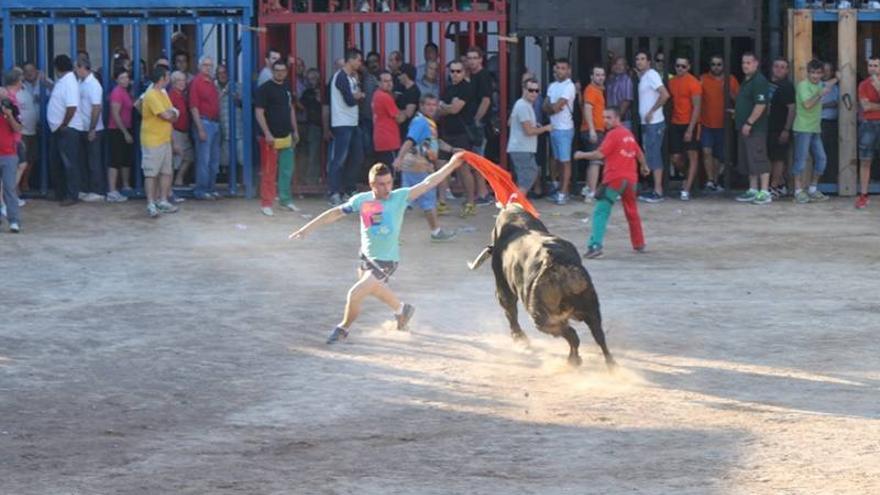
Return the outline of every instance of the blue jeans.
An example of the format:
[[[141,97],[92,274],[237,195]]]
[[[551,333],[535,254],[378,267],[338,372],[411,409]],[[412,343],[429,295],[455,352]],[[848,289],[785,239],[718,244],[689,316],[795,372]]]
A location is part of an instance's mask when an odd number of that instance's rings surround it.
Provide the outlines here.
[[[363,147],[360,129],[355,126],[340,126],[330,129],[333,135],[331,156],[328,168],[328,194],[341,194],[354,190],[355,182],[363,163]]]
[[[53,186],[55,190],[56,199],[60,201],[66,199],[77,201],[81,189],[80,178],[80,137],[78,131],[69,127],[52,132],[51,150],[53,177]]]
[[[652,170],[661,170],[663,166],[662,146],[665,129],[665,122],[651,124],[646,124],[642,126],[642,136],[645,155],[648,167]]]
[[[17,155],[8,155],[0,156],[0,180],[2,180],[2,192],[7,211],[7,220],[11,223],[16,223],[20,222],[19,213],[18,197],[16,193],[16,185],[17,171],[19,160]]]
[[[826,168],[827,158],[821,138],[821,133],[800,132],[794,131],[794,157],[792,171],[792,175],[802,175],[806,164],[807,152],[811,153],[814,161],[814,174],[817,178],[822,175]]]
[[[218,122],[202,118],[201,122],[207,136],[207,140],[203,141],[199,138],[197,127],[193,126],[192,132],[196,146],[196,186],[193,194],[198,198],[203,197],[207,194],[215,192],[216,178],[219,171],[220,155],[220,127]]]

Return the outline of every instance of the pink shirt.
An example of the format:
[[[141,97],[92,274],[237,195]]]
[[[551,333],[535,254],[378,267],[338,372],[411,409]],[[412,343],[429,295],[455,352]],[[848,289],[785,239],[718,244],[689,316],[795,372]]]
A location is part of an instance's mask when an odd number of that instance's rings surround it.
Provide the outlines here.
[[[120,115],[122,122],[126,129],[132,129],[132,113],[133,103],[131,95],[125,89],[120,86],[116,86],[112,91],[109,99],[111,104],[116,103],[120,104]],[[111,129],[117,129],[116,120],[111,116],[108,128]]]

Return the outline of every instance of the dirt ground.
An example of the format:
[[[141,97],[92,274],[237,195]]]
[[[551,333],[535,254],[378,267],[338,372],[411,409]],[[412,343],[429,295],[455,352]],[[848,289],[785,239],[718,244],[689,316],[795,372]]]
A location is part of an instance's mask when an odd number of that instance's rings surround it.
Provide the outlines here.
[[[180,213],[154,221],[145,217],[142,203],[62,207],[36,199],[23,210],[23,235],[0,234],[1,315],[0,328],[0,493],[17,495],[118,494],[482,494],[486,493],[581,494],[880,494],[880,304],[877,297],[880,278],[880,202],[856,212],[847,198],[820,205],[743,206],[725,198],[641,206],[649,251],[641,256],[630,251],[622,211],[614,211],[604,258],[586,263],[598,289],[610,347],[621,366],[616,374],[607,373],[586,327],[581,327],[583,368],[566,366],[567,344],[541,334],[520,314],[533,346],[514,346],[494,294],[491,271],[468,272],[465,265],[487,241],[495,208],[484,208],[474,220],[445,219],[447,225],[464,229],[452,244],[431,244],[419,213],[409,212],[404,230],[401,265],[391,286],[417,307],[411,334],[393,330],[387,308],[369,303],[347,344],[329,347],[323,341],[339,318],[346,291],[353,279],[358,238],[354,218],[348,218],[302,241],[287,241],[287,232],[306,221],[298,212],[261,217],[255,201],[227,200],[214,204],[185,203]],[[538,203],[551,230],[583,247],[590,226],[583,203],[559,207]],[[317,215],[325,203],[305,199],[304,212]]]

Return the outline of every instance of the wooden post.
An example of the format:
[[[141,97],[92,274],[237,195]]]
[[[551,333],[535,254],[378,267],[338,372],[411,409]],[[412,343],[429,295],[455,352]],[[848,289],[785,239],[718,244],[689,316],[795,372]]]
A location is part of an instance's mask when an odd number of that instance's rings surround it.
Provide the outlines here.
[[[795,86],[807,77],[807,65],[812,57],[812,11],[808,9],[796,9],[793,14],[793,22],[790,28],[792,31],[792,38],[793,52],[787,55],[792,58],[793,68],[792,74]],[[813,170],[812,163],[812,159],[809,159],[805,167],[803,174],[803,185],[811,183]],[[790,132],[790,140],[793,150],[794,138],[794,132]]]
[[[852,196],[856,194],[858,173],[857,148],[857,115],[858,105],[856,72],[858,63],[857,56],[858,51],[857,32],[857,10],[847,9],[839,11],[838,32],[838,66],[841,77],[839,84],[842,101],[839,107],[839,150],[838,195],[843,196]],[[842,100],[851,101],[852,105],[848,107]]]

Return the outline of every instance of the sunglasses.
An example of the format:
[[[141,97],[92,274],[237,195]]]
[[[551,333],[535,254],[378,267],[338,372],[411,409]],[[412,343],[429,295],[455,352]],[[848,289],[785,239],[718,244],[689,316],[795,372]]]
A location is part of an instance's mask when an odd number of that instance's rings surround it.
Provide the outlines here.
[[[675,67],[678,68],[683,68],[685,69],[689,67],[685,64],[675,64]]]
[[[540,89],[538,88],[527,88],[527,91],[530,93],[540,93]]]
[[[464,71],[462,70],[458,70],[450,69],[450,72],[453,73],[461,73]]]
[[[720,67],[724,65],[721,63],[711,63],[710,65],[713,67]]]

